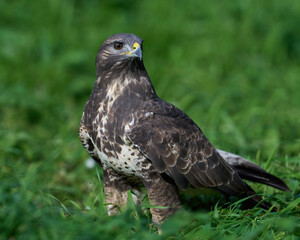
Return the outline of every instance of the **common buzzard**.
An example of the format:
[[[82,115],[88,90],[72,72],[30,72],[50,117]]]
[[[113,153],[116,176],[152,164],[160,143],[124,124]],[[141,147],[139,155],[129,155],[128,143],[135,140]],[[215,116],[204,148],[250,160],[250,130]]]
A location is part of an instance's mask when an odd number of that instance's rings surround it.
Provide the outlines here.
[[[241,178],[263,183],[284,190],[290,189],[282,180],[268,173],[255,164],[236,155],[218,150],[210,143],[201,130],[185,113],[173,105],[162,100],[158,97],[143,64],[142,51],[142,38],[132,34],[123,33],[113,35],[103,42],[99,50],[96,59],[97,78],[92,92],[85,106],[84,112],[81,120],[79,133],[81,142],[93,159],[103,167],[104,184],[107,203],[114,203],[108,209],[109,215],[117,212],[116,206],[123,206],[127,200],[127,191],[131,189],[133,193],[141,182],[145,187],[151,204],[157,206],[165,206],[169,208],[151,208],[153,222],[160,223],[177,210],[181,205],[178,193],[178,189],[184,190],[190,187],[198,189],[205,188],[212,188],[224,194],[236,196],[240,198],[251,197],[243,203],[248,209],[257,205],[268,210],[270,205],[262,200]]]

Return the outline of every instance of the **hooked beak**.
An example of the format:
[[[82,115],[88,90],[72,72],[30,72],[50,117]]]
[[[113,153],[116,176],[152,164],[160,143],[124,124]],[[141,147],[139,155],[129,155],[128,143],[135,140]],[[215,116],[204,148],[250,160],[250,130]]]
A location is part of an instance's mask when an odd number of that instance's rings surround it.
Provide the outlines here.
[[[123,55],[129,55],[133,57],[139,58],[141,62],[142,60],[142,51],[141,47],[139,43],[135,42],[132,47],[133,49],[133,51],[122,53],[120,54]]]

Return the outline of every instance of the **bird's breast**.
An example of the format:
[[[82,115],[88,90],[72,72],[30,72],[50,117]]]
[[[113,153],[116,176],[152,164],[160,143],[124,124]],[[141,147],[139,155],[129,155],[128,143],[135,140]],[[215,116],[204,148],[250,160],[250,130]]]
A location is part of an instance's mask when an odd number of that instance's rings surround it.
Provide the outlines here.
[[[126,94],[126,90],[124,94],[114,94],[115,91],[110,91],[111,94],[107,94],[105,98],[100,101],[93,101],[98,104],[95,113],[89,122],[92,122],[91,130],[92,134],[91,139],[93,142],[98,156],[104,168],[110,168],[123,175],[136,177],[139,178],[145,178],[146,176],[153,167],[150,161],[147,160],[138,149],[127,139],[125,129],[126,126],[132,126],[135,121],[132,113],[136,110],[132,106],[131,101]]]
[[[133,145],[120,145],[116,148],[119,150],[114,149],[110,152],[106,147],[107,142],[103,142],[103,148],[98,151],[99,157],[104,167],[113,169],[113,170],[122,175],[140,178],[145,178],[148,170],[153,166]]]

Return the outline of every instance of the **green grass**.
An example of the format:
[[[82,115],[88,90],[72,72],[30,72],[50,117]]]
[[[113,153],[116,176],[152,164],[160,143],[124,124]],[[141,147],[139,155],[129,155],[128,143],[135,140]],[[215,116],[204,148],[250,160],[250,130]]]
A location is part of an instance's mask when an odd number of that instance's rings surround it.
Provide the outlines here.
[[[53,0],[35,1],[23,0],[15,1],[1,0],[0,8],[0,239],[217,239],[300,239],[300,160],[300,3],[291,0],[229,1],[97,1]],[[101,180],[97,176],[96,168],[87,168],[85,163],[88,156],[78,140],[78,126],[84,105],[92,89],[95,78],[94,58],[101,43],[110,35],[119,32],[132,32],[144,38],[144,62],[159,96],[181,108],[199,125],[210,140],[216,147],[245,156],[286,181],[293,191],[285,193],[257,184],[250,185],[281,209],[278,213],[271,213],[258,209],[242,211],[237,203],[224,205],[225,199],[208,195],[200,195],[196,198],[184,195],[185,203],[184,208],[162,226],[162,235],[158,235],[155,227],[151,225],[149,213],[144,214],[145,208],[130,206],[118,216],[111,217],[107,216]],[[190,206],[196,204],[204,207],[196,210]],[[147,208],[147,200],[142,205]]]

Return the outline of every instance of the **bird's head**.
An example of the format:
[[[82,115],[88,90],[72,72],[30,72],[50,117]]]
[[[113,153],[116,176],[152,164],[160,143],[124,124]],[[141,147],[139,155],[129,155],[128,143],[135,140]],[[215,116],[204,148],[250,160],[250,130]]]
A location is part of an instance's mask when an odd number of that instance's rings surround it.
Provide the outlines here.
[[[120,67],[124,68],[124,66],[134,63],[137,65],[142,64],[142,44],[143,40],[139,37],[133,34],[123,33],[119,33],[121,34],[116,34],[111,36],[107,39],[104,42],[101,46],[99,50],[96,58],[96,62],[97,70],[110,70],[115,67],[117,68]]]
[[[133,91],[138,92],[142,96],[156,96],[156,95],[149,77],[144,67],[142,55],[142,46],[143,40],[139,37],[133,34],[123,33],[119,33],[111,36],[103,42],[99,50],[96,59],[97,80],[95,84],[102,90],[108,89],[110,88],[115,89],[116,84],[123,87],[121,89],[129,88]]]

